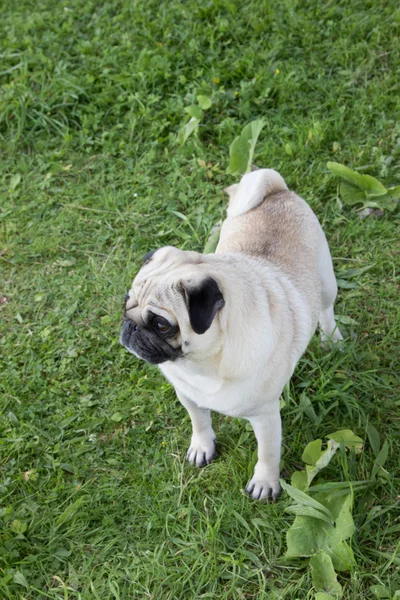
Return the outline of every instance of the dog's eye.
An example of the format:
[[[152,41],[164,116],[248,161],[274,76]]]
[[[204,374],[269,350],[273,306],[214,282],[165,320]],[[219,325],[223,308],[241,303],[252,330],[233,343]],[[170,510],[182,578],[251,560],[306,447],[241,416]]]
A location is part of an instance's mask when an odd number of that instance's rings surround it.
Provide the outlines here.
[[[166,321],[165,320],[157,319],[155,323],[155,325],[158,331],[162,333],[166,333],[170,328],[170,324]]]

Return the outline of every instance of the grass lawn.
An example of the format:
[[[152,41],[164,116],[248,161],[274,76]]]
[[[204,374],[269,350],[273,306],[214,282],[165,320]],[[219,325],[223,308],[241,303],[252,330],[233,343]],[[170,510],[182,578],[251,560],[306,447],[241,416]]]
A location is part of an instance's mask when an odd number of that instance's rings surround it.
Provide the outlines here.
[[[0,399],[0,598],[73,600],[310,599],[315,597],[307,560],[285,560],[287,530],[295,518],[284,510],[292,503],[285,493],[275,505],[250,501],[243,490],[254,464],[255,440],[246,422],[215,415],[220,455],[216,462],[201,471],[187,465],[184,458],[190,435],[189,418],[156,368],[136,360],[118,344],[124,294],[147,251],[166,244],[201,251],[212,226],[225,212],[226,199],[221,189],[235,181],[227,172],[229,144],[247,122],[261,116],[267,121],[256,148],[255,164],[276,168],[311,205],[325,228],[341,283],[336,309],[346,341],[343,351],[323,352],[316,336],[296,369],[283,410],[284,441],[282,474],[286,481],[299,466],[307,442],[347,427],[366,440],[362,454],[338,453],[318,481],[370,480],[366,488],[354,494],[355,533],[351,542],[357,565],[339,575],[345,599],[392,598],[400,588],[399,515],[399,277],[400,265],[399,220],[395,214],[361,219],[355,210],[338,203],[336,182],[325,167],[329,159],[362,169],[389,185],[400,185],[400,9],[397,1],[237,0],[103,0],[2,0],[0,7]],[[176,134],[189,118],[184,109],[200,94],[213,99],[196,134],[179,146]],[[371,480],[376,453],[366,432],[371,423],[388,446],[387,462]]]

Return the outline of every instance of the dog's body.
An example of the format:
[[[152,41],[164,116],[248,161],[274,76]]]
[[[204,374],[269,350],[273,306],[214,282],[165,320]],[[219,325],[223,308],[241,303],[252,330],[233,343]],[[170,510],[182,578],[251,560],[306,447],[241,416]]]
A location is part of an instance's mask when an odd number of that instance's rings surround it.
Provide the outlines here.
[[[277,497],[279,490],[279,469],[281,438],[279,397],[320,321],[322,339],[340,340],[341,336],[334,321],[333,306],[337,290],[328,244],[318,220],[308,205],[294,193],[289,191],[282,177],[273,170],[263,169],[244,176],[240,183],[227,189],[230,199],[227,218],[222,227],[219,243],[215,254],[206,255],[169,248],[159,249],[142,268],[134,282],[127,305],[128,322],[121,336],[122,343],[132,352],[152,362],[158,362],[163,373],[174,386],[178,397],[191,416],[193,433],[187,459],[199,467],[211,461],[215,453],[215,435],[212,428],[210,410],[248,419],[253,426],[258,443],[258,461],[246,491],[254,498]],[[166,317],[169,327],[178,327],[180,332],[169,338],[171,358],[152,359],[127,329],[148,311],[153,312],[155,306],[156,319]],[[162,338],[160,344],[164,347],[164,335],[150,331],[151,347],[157,344],[157,336]]]

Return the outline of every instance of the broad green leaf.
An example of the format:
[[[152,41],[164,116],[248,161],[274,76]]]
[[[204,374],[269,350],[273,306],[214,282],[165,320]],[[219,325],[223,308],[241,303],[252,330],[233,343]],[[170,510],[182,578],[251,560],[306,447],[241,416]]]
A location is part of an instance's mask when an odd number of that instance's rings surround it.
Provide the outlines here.
[[[329,440],[325,451],[321,450],[322,443],[322,439],[317,439],[307,445],[303,453],[302,459],[306,464],[306,470],[293,473],[292,478],[292,484],[295,488],[303,491],[307,490],[312,481],[319,472],[328,465],[331,459],[340,445],[332,440]]]
[[[115,412],[117,413],[112,413],[114,414],[110,417],[112,421],[116,422],[120,422],[123,418],[122,414],[119,412]]]
[[[379,471],[383,468],[388,456],[388,452],[389,448],[387,440],[386,439],[377,457],[372,470],[371,477],[372,478],[374,478]]]
[[[331,440],[333,440],[339,444],[343,443],[347,448],[354,448],[355,452],[359,453],[362,449],[363,445],[363,440],[352,432],[352,431],[348,429],[343,429],[345,430],[340,430],[327,435],[326,437]]]
[[[321,493],[315,496],[315,497],[330,510],[334,518],[336,526],[336,530],[338,530],[343,537],[343,539],[347,539],[353,535],[354,531],[354,524],[351,512],[352,508],[352,494],[347,494],[346,496],[329,493]]]
[[[373,177],[368,175],[362,175],[339,163],[333,162],[328,162],[327,165],[328,169],[334,174],[344,179],[354,186],[358,187],[370,196],[380,196],[387,193],[385,186],[379,181]]]
[[[367,426],[367,433],[370,444],[373,451],[376,457],[378,456],[380,448],[380,437],[379,433],[375,427],[370,423],[368,423]]]
[[[10,190],[13,191],[17,188],[21,181],[21,176],[19,173],[15,173],[17,174],[12,175],[10,179]]]
[[[189,121],[189,122],[185,124],[183,128],[179,131],[178,136],[178,140],[181,145],[183,145],[191,134],[197,131],[200,121],[200,120],[194,117],[192,117]]]
[[[321,470],[327,466],[336,452],[336,451],[340,446],[340,444],[332,440],[328,440],[327,448],[321,455],[314,466],[308,465],[307,464],[306,468],[308,487],[312,481]]]
[[[59,557],[66,558],[70,556],[72,552],[68,549],[60,547],[55,550],[54,554]]]
[[[339,288],[344,289],[355,289],[359,287],[359,284],[355,282],[352,282],[344,280],[339,278],[338,280],[337,278],[337,284]]]
[[[70,259],[62,260],[58,260],[57,259],[56,264],[62,267],[68,267],[72,266],[76,263],[76,259],[72,258]]]
[[[358,204],[362,204],[364,205],[367,199],[365,192],[358,187],[347,182],[341,182],[339,190],[341,198],[345,204],[350,206]]]
[[[383,184],[375,178],[369,175],[364,174],[360,176],[360,187],[366,192],[368,196],[384,196],[387,192],[387,190]]]
[[[314,597],[314,600],[336,600],[335,597],[330,594],[323,592],[317,592]]]
[[[308,486],[307,474],[305,470],[301,470],[303,471],[294,471],[291,477],[291,485],[296,488],[302,491],[306,490]]]
[[[11,522],[10,527],[11,531],[15,533],[20,535],[24,533],[27,529],[27,527],[28,527],[26,523],[16,519]]]
[[[397,188],[393,188],[397,192],[388,193],[378,196],[371,196],[359,188],[343,180],[340,185],[340,195],[342,200],[345,204],[350,206],[354,205],[361,204],[363,208],[371,208],[385,210],[391,212],[395,211],[398,205],[397,201],[398,197]]]
[[[190,116],[199,120],[200,121],[201,120],[203,115],[202,111],[200,107],[196,105],[189,105],[184,109]]]
[[[385,586],[381,585],[374,585],[370,587],[371,594],[372,593],[380,600],[384,600],[389,599],[391,598],[391,594],[390,592]]]
[[[299,504],[304,506],[308,506],[324,514],[328,518],[331,523],[333,523],[333,517],[330,511],[326,507],[304,492],[293,487],[281,479],[280,482],[282,487],[288,494],[291,497]]]
[[[309,557],[325,547],[326,543],[325,537],[325,530],[329,530],[325,523],[321,523],[321,521],[311,517],[297,516],[294,521],[291,527],[287,530],[286,535],[287,548],[286,557],[290,558],[305,557]]]
[[[334,517],[334,524],[329,524],[313,517],[303,516],[297,516],[287,532],[287,551],[286,556],[290,558],[311,556],[323,550],[331,557],[334,568],[338,570],[349,570],[355,564],[353,552],[345,540],[349,538],[354,532],[354,525],[351,513],[351,495],[337,497],[330,494],[318,494],[319,504],[323,502],[330,510]]]
[[[256,144],[259,136],[265,124],[264,119],[259,119],[252,122],[248,125],[249,129],[251,135],[249,139],[249,145],[250,147],[248,161],[247,165],[246,172],[252,172],[252,163]]]
[[[286,143],[284,147],[286,154],[290,155],[288,156],[293,156],[293,151],[292,147],[290,143]]]
[[[27,589],[29,588],[29,585],[25,577],[21,572],[17,571],[15,573],[14,571],[13,579],[14,583],[21,585]]]
[[[354,319],[348,316],[344,315],[335,315],[335,319],[340,323],[342,323],[348,325],[358,325],[358,322]]]
[[[251,122],[244,127],[240,135],[234,139],[229,148],[230,158],[229,172],[234,175],[241,175],[245,173],[250,172],[256,143],[263,127],[265,123],[262,119],[258,119]]]
[[[239,136],[234,139],[229,148],[230,156],[229,172],[232,174],[237,175],[237,174],[241,175],[245,173],[247,168],[249,153],[249,146],[248,141],[244,136]]]
[[[327,551],[330,554],[335,570],[342,571],[349,571],[356,563],[352,549],[346,541],[342,541],[338,543],[330,545]]]
[[[8,418],[11,424],[15,427],[19,428],[21,425],[19,420],[15,414],[11,411],[9,411],[7,415]]]
[[[210,97],[202,95],[198,95],[196,98],[201,109],[206,110],[210,108],[212,104],[212,101]]]
[[[208,239],[206,243],[204,248],[204,252],[205,254],[210,253],[214,253],[218,244],[219,240],[222,223],[221,221],[218,221],[212,228]]]
[[[392,212],[396,210],[398,203],[392,198],[391,194],[387,193],[389,194],[382,195],[378,197],[369,197],[364,203],[364,207],[385,210]]]
[[[342,597],[342,587],[337,580],[337,575],[333,567],[332,560],[330,556],[323,551],[320,551],[319,553],[311,557],[310,562],[311,572],[313,584],[318,591],[322,591],[331,594],[335,597]]]
[[[386,196],[392,200],[399,200],[400,198],[400,186],[398,186],[394,187],[388,188]]]
[[[306,464],[314,466],[320,457],[321,455],[322,441],[321,439],[317,439],[307,444],[303,453],[302,459]]]
[[[333,523],[325,514],[315,509],[310,506],[300,505],[293,505],[286,508],[285,511],[292,514],[315,518],[324,521],[329,524]]]

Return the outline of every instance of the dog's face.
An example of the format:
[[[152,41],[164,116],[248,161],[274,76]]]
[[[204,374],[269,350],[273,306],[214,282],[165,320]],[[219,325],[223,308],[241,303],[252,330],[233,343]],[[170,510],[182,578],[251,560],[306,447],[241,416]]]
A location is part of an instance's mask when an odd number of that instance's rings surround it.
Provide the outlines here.
[[[136,277],[126,298],[124,320],[120,337],[121,344],[130,352],[136,356],[154,364],[172,361],[190,354],[195,359],[207,353],[211,347],[215,350],[221,343],[220,326],[215,317],[224,305],[224,300],[217,281],[209,273],[202,254],[191,252],[185,252],[172,247],[165,247],[145,255],[143,265]]]

